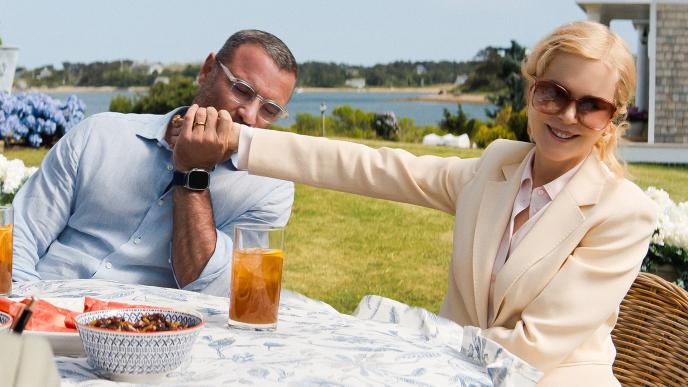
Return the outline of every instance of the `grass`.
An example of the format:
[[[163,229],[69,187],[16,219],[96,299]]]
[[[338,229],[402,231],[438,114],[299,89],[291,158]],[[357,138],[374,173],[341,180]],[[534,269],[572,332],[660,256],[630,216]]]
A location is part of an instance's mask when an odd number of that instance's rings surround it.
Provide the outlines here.
[[[288,288],[328,303],[340,311],[350,313],[364,294],[378,294],[433,311],[438,311],[445,293],[452,238],[453,217],[435,210],[297,185],[295,202],[287,231],[287,257],[283,284]],[[633,179],[643,189],[651,185],[665,189],[675,201],[688,201],[688,167],[633,164],[628,167]],[[360,141],[374,147],[382,146],[401,147],[415,154],[435,154],[441,156],[477,157],[481,150],[458,150],[449,148],[377,141]],[[44,150],[13,148],[5,151],[6,158],[20,158],[31,165],[38,165],[44,154]]]
[[[4,152],[4,156],[8,159],[20,159],[24,161],[25,165],[30,166],[39,166],[41,161],[45,155],[47,151],[44,149],[37,149],[21,147],[13,147],[5,146]]]

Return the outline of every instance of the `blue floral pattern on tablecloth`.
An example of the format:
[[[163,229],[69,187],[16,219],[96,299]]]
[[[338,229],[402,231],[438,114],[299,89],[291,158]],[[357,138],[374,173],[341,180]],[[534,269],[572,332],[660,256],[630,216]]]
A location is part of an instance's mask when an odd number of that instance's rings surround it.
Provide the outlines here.
[[[277,330],[273,332],[242,331],[227,328],[228,299],[180,290],[118,283],[98,280],[71,280],[67,281],[45,281],[16,285],[14,291],[17,295],[45,297],[90,297],[143,304],[161,305],[197,311],[204,315],[206,323],[193,348],[190,361],[168,374],[162,384],[172,386],[219,385],[362,386],[375,385],[456,386],[534,386],[541,376],[539,372],[494,343],[480,336],[480,330],[472,327],[462,327],[427,311],[377,296],[365,296],[353,316],[339,313],[329,305],[286,290],[282,292]],[[63,386],[103,386],[117,383],[100,378],[83,358],[55,357]]]

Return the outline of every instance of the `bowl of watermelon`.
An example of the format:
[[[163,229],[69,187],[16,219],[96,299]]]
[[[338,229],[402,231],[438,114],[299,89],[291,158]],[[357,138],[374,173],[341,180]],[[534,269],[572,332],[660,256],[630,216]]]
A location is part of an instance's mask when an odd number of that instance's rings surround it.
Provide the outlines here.
[[[49,342],[55,355],[60,356],[86,357],[83,346],[78,333],[75,318],[79,315],[87,312],[135,307],[140,305],[104,300],[88,297],[69,297],[49,298],[40,298],[34,305],[32,316],[24,330],[23,335],[42,337]],[[4,313],[12,319],[30,302],[30,298],[0,298],[0,313]],[[0,332],[4,329],[4,325],[0,323]]]

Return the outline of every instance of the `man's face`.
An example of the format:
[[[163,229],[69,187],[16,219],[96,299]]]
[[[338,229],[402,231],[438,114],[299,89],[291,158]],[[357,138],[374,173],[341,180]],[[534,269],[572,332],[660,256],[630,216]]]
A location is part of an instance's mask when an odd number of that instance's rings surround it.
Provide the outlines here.
[[[245,82],[259,95],[280,105],[285,108],[295,86],[296,79],[294,74],[280,69],[258,44],[244,44],[236,49],[230,63],[223,63],[234,77]],[[271,122],[265,120],[259,112],[263,103],[259,98],[255,98],[251,101],[246,103],[238,103],[232,87],[232,83],[216,60],[215,55],[211,53],[206,60],[199,75],[200,91],[193,102],[202,107],[214,107],[219,110],[223,109],[228,111],[234,121],[240,123],[259,128],[266,128]]]

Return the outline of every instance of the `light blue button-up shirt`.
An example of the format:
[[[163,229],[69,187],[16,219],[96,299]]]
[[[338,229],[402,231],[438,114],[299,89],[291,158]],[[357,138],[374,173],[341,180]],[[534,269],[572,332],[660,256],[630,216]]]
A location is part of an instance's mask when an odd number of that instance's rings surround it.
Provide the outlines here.
[[[152,115],[104,113],[89,117],[73,128],[48,152],[39,170],[24,185],[13,201],[15,213],[13,280],[18,282],[42,279],[90,278],[168,287],[178,287],[171,262],[173,198],[172,191],[166,191],[174,170],[172,153],[163,137],[173,112],[165,115]],[[256,176],[237,170],[235,159],[217,166],[211,173],[210,191],[217,234],[217,241],[214,252],[198,279],[183,289],[226,296],[229,288],[233,228],[235,224],[245,223],[285,225],[290,214],[294,192],[293,183],[275,179]]]

